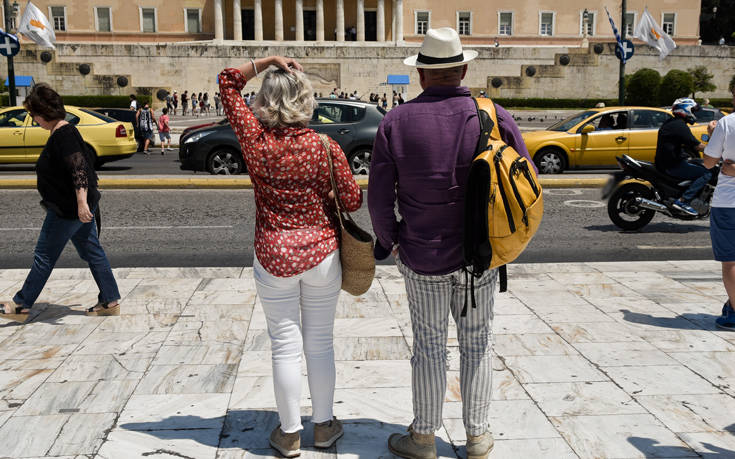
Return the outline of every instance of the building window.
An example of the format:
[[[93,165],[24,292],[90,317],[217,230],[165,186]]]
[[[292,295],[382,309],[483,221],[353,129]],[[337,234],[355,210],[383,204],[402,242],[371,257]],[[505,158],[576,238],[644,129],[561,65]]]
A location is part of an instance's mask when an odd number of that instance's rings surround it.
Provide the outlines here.
[[[586,36],[594,36],[596,15],[595,12],[589,11],[587,12],[586,31]],[[585,36],[585,25],[584,12],[580,12],[580,34]]]
[[[554,20],[554,12],[540,12],[540,27],[539,34],[542,36],[553,36]]]
[[[186,32],[191,33],[202,33],[201,22],[201,9],[186,8],[185,10]]]
[[[499,26],[498,29],[500,35],[504,35],[508,36],[512,35],[513,21],[513,12],[499,12],[498,15]]]
[[[625,15],[625,28],[626,34],[627,36],[631,36],[634,34],[636,13],[634,12],[627,12]]]
[[[426,11],[416,11],[415,16],[415,31],[417,35],[424,35],[426,34],[430,24],[430,12]]]
[[[458,25],[457,30],[458,28],[459,35],[471,35],[471,12],[461,11],[457,13],[458,17]]]
[[[662,28],[665,33],[671,36],[673,36],[675,32],[675,25],[676,13],[663,13]]]
[[[61,31],[66,31],[66,7],[62,6],[49,6],[50,16],[52,19],[54,30]]]
[[[99,32],[111,32],[111,11],[109,7],[95,7],[95,12],[96,30]]]
[[[141,31],[147,33],[156,33],[156,8],[140,8],[141,20]]]

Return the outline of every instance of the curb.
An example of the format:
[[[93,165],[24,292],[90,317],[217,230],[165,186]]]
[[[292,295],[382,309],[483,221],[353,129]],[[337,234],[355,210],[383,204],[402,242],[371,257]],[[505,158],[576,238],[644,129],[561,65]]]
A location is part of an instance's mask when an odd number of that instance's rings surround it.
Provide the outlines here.
[[[104,189],[252,189],[252,183],[249,177],[174,177],[141,178],[113,177],[99,177],[99,188]],[[601,188],[607,183],[607,178],[547,178],[543,177],[539,180],[543,188]],[[36,180],[29,178],[22,179],[0,179],[0,189],[36,189]],[[355,179],[361,189],[367,189],[368,179]]]

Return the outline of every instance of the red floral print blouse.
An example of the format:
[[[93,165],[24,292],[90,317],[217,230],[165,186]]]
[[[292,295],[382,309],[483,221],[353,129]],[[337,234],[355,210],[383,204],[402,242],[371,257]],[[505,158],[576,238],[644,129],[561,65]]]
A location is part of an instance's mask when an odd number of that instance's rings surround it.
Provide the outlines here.
[[[253,184],[256,206],[255,253],[262,266],[275,277],[290,277],[313,268],[338,247],[334,200],[327,198],[331,187],[326,151],[317,133],[308,128],[294,127],[282,127],[271,129],[263,125],[248,108],[240,94],[247,81],[238,69],[228,68],[219,75],[220,94],[225,113],[240,143],[247,169]],[[340,198],[346,211],[354,212],[362,205],[362,192],[353,177],[346,158],[338,143],[330,139],[335,177]]]

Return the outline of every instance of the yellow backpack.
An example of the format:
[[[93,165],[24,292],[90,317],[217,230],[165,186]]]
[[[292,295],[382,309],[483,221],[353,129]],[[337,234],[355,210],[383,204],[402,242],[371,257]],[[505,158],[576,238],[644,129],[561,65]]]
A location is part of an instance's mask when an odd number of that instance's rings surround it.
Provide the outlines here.
[[[479,278],[486,269],[500,268],[500,292],[507,291],[507,271],[505,265],[516,259],[526,247],[538,229],[543,216],[543,199],[542,190],[535,172],[528,159],[520,155],[502,140],[499,131],[495,107],[489,98],[474,99],[477,106],[481,129],[480,138],[470,170],[465,199],[464,240],[463,244],[465,272],[471,276],[471,291],[474,287],[474,278]],[[472,306],[476,308],[474,294],[472,290]],[[462,315],[466,315],[466,298]]]

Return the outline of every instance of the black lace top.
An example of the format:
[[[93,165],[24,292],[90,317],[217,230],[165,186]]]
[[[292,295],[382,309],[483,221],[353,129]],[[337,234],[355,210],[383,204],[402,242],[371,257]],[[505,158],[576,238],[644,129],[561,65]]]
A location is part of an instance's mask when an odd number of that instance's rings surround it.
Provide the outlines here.
[[[97,177],[94,167],[94,159],[91,152],[86,148],[82,136],[74,125],[68,124],[55,130],[50,136],[36,164],[37,187],[42,199],[41,204],[46,208],[54,211],[60,218],[77,219],[78,215],[76,195],[76,189],[87,188],[87,201],[91,211],[98,204],[100,196],[97,187]]]

